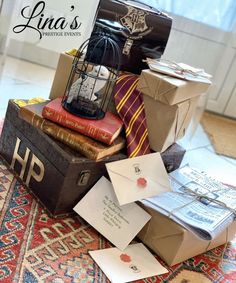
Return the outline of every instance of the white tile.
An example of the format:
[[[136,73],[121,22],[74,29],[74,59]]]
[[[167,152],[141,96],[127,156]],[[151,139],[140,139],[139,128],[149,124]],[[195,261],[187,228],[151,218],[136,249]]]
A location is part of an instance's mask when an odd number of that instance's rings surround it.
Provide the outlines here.
[[[210,145],[206,147],[207,149],[213,153],[217,154],[215,151],[214,147],[212,146],[214,145]]]
[[[188,130],[186,134],[187,135],[178,141],[178,145],[179,144],[185,148],[187,150],[191,150],[199,148],[204,147],[211,145],[211,141],[209,139],[207,135],[200,124],[199,124],[193,136],[191,138],[191,132],[190,134]]]
[[[51,87],[55,72],[55,70],[53,69],[48,68],[22,60],[17,59],[9,57],[7,57],[3,70],[2,76],[10,78],[14,78],[21,81],[33,83],[37,85],[47,87]]]
[[[0,109],[0,120],[5,117],[6,109],[5,107],[4,109]]]
[[[236,166],[222,158],[222,156],[219,156],[215,154],[206,148],[198,148],[200,149],[190,150],[192,151],[187,151],[182,162],[182,166],[188,163],[190,166],[198,168],[206,172],[221,181],[236,186]]]
[[[14,84],[14,78],[8,77],[3,75],[1,76],[0,77],[0,86],[12,84]]]
[[[215,151],[213,146],[211,145],[207,147],[208,150],[216,154],[227,161],[228,162],[229,162],[234,165],[236,166],[236,159],[235,158],[231,158],[226,156],[217,154]]]
[[[27,83],[21,84],[0,84],[0,93],[2,94],[0,97],[0,101],[1,109],[3,109],[7,107],[8,101],[10,99],[28,99],[36,97],[41,97],[47,99],[49,96],[50,88],[42,87],[41,87],[37,85]]]
[[[0,115],[3,116],[7,107],[8,101],[10,99],[28,99],[36,97],[41,97],[47,99],[49,95],[52,83],[54,76],[55,70],[43,67],[39,65],[31,63],[21,60],[9,57],[7,57],[3,70],[0,75],[0,108],[1,110]]]
[[[236,159],[234,158],[224,157],[225,160],[231,163],[235,166],[236,166]]]

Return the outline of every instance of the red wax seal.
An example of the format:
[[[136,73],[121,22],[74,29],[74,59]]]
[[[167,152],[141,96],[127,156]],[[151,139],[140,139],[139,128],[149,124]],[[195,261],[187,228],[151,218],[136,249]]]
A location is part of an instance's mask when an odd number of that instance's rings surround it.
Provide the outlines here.
[[[131,262],[131,257],[129,255],[125,254],[121,254],[120,257],[121,261],[126,262]]]
[[[138,187],[143,188],[145,188],[147,186],[147,182],[145,178],[141,177],[137,179],[137,183]]]

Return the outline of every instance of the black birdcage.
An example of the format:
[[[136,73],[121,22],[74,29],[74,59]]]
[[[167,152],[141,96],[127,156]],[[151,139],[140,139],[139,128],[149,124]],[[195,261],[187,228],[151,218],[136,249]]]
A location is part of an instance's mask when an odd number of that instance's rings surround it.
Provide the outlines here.
[[[119,47],[115,40],[110,36],[109,33],[97,33],[83,43],[77,52],[73,62],[73,66],[70,74],[65,93],[62,100],[62,105],[68,112],[81,117],[89,119],[102,119],[104,116],[111,99],[113,88],[119,74],[121,56]],[[107,64],[109,60],[109,67]]]

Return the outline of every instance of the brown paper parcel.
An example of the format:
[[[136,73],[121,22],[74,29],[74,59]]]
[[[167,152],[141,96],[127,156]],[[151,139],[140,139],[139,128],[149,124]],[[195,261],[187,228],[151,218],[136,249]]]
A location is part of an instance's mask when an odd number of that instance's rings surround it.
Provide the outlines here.
[[[62,97],[65,93],[67,85],[72,68],[74,57],[73,55],[70,55],[66,53],[61,53],[59,59],[56,70],[55,74],[50,93],[49,97],[50,99],[54,99],[58,97]],[[108,109],[114,113],[117,114],[114,104],[113,100],[111,100]],[[88,71],[92,69],[92,65],[88,65]]]
[[[192,98],[185,101],[172,106],[164,104],[160,102],[155,100],[149,96],[143,95],[147,125],[150,147],[155,151],[162,152],[179,139],[183,137],[192,117],[198,103],[199,97]]]
[[[54,99],[58,97],[62,97],[64,95],[69,77],[72,67],[74,56],[69,55],[65,53],[61,53],[59,59],[56,70],[55,74],[50,93],[49,97],[50,99]]]
[[[172,77],[170,76],[155,72],[149,70],[143,70],[140,76],[140,79],[137,87],[139,91],[140,91],[144,94],[149,96],[156,100],[169,105],[173,105],[186,100],[200,95],[206,92],[210,85],[206,83],[189,81]]]
[[[233,239],[235,235],[236,231],[236,221],[233,222],[227,229],[217,236],[214,240],[210,241],[203,240],[199,238],[193,233],[187,230],[183,227],[167,217],[156,211],[152,208],[146,205],[141,204],[142,207],[152,216],[151,219],[138,234],[138,238],[151,249],[163,259],[169,266],[171,266],[184,261],[190,258],[203,253],[227,242]]]

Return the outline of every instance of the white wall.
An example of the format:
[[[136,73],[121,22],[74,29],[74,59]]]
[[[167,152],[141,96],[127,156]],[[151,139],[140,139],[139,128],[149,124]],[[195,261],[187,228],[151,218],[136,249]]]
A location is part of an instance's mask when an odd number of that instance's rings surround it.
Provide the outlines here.
[[[213,83],[209,93],[209,98],[207,106],[209,110],[234,117],[236,117],[235,100],[236,102],[236,38],[235,34],[228,33],[223,31],[173,14],[173,26],[163,59],[164,58],[178,62],[183,62],[196,67],[203,68],[209,73],[213,75]],[[77,14],[82,23],[81,36],[77,37],[45,37],[39,41],[37,33],[30,31],[24,32],[20,34],[16,34],[11,31],[9,37],[8,54],[45,65],[52,67],[56,67],[58,59],[59,53],[74,48],[78,48],[83,41],[90,36],[92,25],[92,21],[94,17],[99,0],[72,0],[68,1],[62,0],[46,0],[46,6],[45,17],[50,16],[58,17],[63,16],[70,21]],[[39,0],[13,0],[11,1],[5,0],[5,14],[11,14],[13,4],[16,5],[15,13],[12,22],[12,27],[22,22],[22,18],[20,15],[21,8],[29,4],[32,8]],[[0,33],[8,30],[1,24]],[[75,10],[71,12],[70,8],[71,4],[75,6]],[[9,20],[8,16],[4,22],[5,26]]]
[[[232,105],[233,101],[236,101],[236,75],[236,38],[234,33],[230,33],[184,18],[176,16],[173,16],[173,26],[169,40],[163,58],[177,62],[183,62],[196,67],[202,68],[213,76],[212,82],[213,83],[209,91],[209,97],[206,109],[219,113],[236,118],[236,107]],[[235,100],[231,100],[232,97],[233,95]]]
[[[22,8],[29,5],[31,9],[27,8],[26,12],[30,13],[35,5],[40,0],[16,0],[12,1],[5,1],[6,11],[5,15],[9,16],[13,10],[10,7],[14,1],[15,6],[10,28],[8,50],[8,54],[23,58],[35,62],[48,65],[52,67],[56,65],[57,58],[59,53],[69,50],[73,48],[78,48],[90,35],[92,28],[94,18],[99,0],[72,0],[68,1],[62,0],[47,0],[45,9],[43,13],[45,19],[48,17],[53,17],[56,19],[60,17],[65,17],[69,24],[73,21],[74,17],[78,15],[78,22],[82,23],[81,27],[77,30],[71,30],[69,26],[63,31],[68,32],[80,32],[82,35],[72,36],[45,36],[41,39],[36,31],[28,28],[20,33],[15,33],[11,30],[17,25],[24,24],[28,21],[20,15]],[[31,21],[32,26],[36,27],[40,16]],[[72,12],[71,6],[75,6]]]

